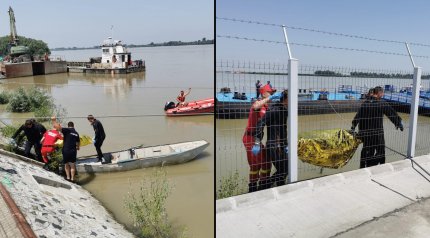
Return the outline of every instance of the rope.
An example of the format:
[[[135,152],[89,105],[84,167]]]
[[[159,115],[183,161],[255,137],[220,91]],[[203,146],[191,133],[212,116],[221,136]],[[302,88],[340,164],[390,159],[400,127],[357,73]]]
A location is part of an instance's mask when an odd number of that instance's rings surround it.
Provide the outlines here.
[[[97,116],[97,118],[130,118],[149,117],[157,117],[161,116],[165,118],[166,114],[143,114],[141,115],[107,115]],[[57,119],[87,119],[87,116],[68,116],[66,117],[57,117]],[[27,117],[8,117],[6,118],[0,118],[0,122],[6,125],[8,125],[1,120],[6,120],[11,119],[18,120],[22,119],[24,120],[29,118]],[[49,119],[52,117],[32,117],[30,118],[39,119]],[[175,115],[185,116],[196,115],[196,114],[189,113],[187,114],[177,114]],[[198,115],[214,115],[214,113],[199,113]]]

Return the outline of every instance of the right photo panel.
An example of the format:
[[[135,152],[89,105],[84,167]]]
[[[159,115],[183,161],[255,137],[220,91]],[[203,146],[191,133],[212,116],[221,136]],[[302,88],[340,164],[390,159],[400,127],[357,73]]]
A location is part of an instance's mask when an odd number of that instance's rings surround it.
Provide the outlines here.
[[[216,108],[215,131],[216,175],[215,179],[216,211],[216,237],[406,237],[425,237],[422,232],[428,228],[411,221],[415,219],[429,220],[422,211],[430,206],[430,141],[428,137],[430,130],[430,42],[423,37],[424,22],[430,20],[423,11],[430,4],[417,2],[413,9],[401,4],[391,4],[386,0],[376,2],[364,1],[347,3],[339,0],[324,2],[319,1],[293,2],[266,1],[260,2],[217,0],[215,13],[216,39],[215,92]],[[402,19],[398,18],[395,13],[401,13]]]

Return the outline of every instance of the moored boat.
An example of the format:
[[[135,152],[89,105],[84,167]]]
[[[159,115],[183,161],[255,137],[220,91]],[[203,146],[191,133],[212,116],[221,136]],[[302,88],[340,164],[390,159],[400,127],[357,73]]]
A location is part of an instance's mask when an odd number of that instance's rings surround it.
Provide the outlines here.
[[[101,46],[101,57],[90,58],[90,62],[67,62],[67,68],[68,72],[73,73],[82,73],[105,74],[125,74],[129,73],[145,71],[146,68],[144,60],[132,60],[131,54],[126,47],[121,41],[113,41],[110,36],[107,40],[105,40]]]
[[[215,102],[214,98],[210,98],[206,99],[193,101],[191,101],[187,103],[183,106],[176,107],[175,103],[173,102],[167,102],[164,109],[167,116],[177,116],[198,115],[205,114],[214,112]]]
[[[105,163],[98,162],[97,156],[77,160],[76,167],[78,173],[93,173],[112,172],[125,171],[149,167],[186,163],[196,158],[203,150],[209,146],[209,143],[204,140],[197,141],[185,142],[180,143],[143,147],[136,147],[125,150],[114,152],[104,154]]]

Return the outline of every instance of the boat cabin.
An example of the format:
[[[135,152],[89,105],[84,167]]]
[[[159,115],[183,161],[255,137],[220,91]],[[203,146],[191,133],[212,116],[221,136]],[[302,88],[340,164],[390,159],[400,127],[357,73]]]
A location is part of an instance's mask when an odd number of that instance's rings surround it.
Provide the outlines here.
[[[123,45],[121,41],[112,41],[112,40],[111,36],[108,39],[104,41],[102,47],[101,45],[102,51],[102,56],[101,63],[104,64],[110,64],[112,69],[117,68],[126,68],[130,65],[132,64],[131,56],[131,52],[128,52],[127,48]]]

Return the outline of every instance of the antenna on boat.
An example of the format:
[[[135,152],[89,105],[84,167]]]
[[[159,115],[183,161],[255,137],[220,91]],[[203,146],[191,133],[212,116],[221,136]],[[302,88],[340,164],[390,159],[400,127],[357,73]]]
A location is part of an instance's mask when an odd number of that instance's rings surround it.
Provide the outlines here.
[[[112,24],[110,28],[111,32],[111,39],[113,39],[113,28],[114,26]]]

